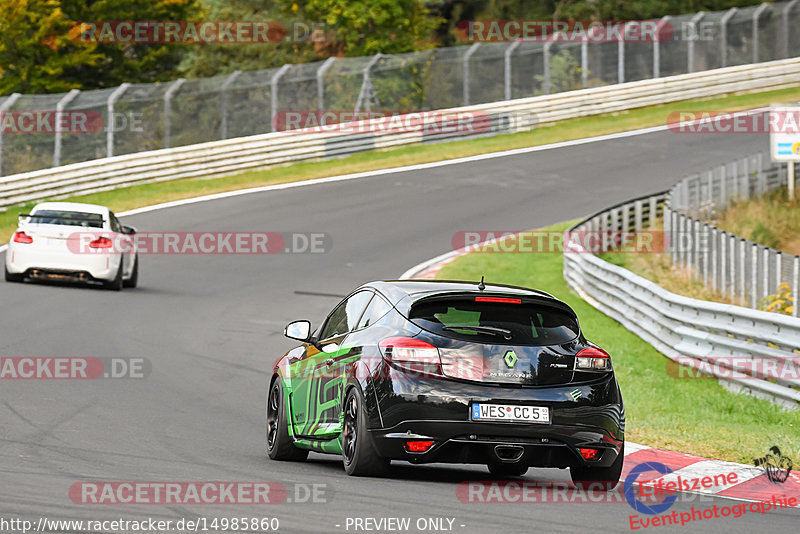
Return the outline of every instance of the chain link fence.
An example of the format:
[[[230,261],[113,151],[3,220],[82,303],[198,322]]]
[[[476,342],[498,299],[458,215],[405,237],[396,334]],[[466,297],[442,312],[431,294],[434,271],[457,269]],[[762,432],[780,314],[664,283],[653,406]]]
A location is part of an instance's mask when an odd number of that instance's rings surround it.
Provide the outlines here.
[[[522,42],[481,43],[405,54],[335,59],[214,77],[152,84],[127,84],[109,89],[46,95],[13,95],[0,97],[0,177],[8,175],[110,156],[272,132],[275,115],[281,111],[425,111],[535,96],[578,89],[792,57],[800,53],[800,32],[793,31],[800,23],[800,0],[723,11],[663,17],[658,23],[653,42]],[[59,116],[69,112],[92,112],[102,116],[102,127],[87,133],[48,131],[46,126],[27,129],[7,120],[25,111]]]

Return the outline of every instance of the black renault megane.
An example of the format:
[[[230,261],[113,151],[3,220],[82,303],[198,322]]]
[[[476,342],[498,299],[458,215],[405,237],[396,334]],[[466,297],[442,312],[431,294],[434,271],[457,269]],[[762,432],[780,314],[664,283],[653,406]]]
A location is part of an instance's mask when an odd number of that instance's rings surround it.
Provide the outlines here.
[[[611,489],[619,480],[623,463],[625,414],[622,397],[609,354],[584,338],[575,313],[567,304],[542,291],[512,286],[469,282],[408,280],[371,282],[358,288],[335,307],[315,333],[309,321],[296,321],[286,326],[285,335],[302,343],[276,362],[269,386],[266,437],[268,454],[274,460],[304,460],[310,451],[341,454],[348,475],[384,475],[391,461],[485,464],[497,476],[520,476],[531,467],[569,468],[574,483],[600,482]]]

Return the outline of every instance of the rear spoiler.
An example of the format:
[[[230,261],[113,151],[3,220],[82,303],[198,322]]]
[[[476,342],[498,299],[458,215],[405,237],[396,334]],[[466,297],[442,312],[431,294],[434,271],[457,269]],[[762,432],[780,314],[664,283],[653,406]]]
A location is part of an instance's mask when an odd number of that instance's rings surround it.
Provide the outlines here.
[[[106,221],[101,214],[97,214],[99,218],[93,217],[69,216],[42,215],[34,214],[27,214],[19,213],[18,216],[18,220],[22,218],[33,218],[40,217],[38,218],[58,219],[74,221],[98,222],[105,223]]]

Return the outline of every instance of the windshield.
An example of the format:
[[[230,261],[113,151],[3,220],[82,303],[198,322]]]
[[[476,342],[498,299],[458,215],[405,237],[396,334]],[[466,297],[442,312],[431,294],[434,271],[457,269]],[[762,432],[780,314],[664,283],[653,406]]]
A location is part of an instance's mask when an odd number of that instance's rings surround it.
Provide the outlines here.
[[[28,223],[39,224],[46,224],[83,227],[88,228],[103,228],[103,218],[102,214],[68,211],[38,210],[28,218]]]
[[[519,303],[491,302],[475,302],[474,296],[456,298],[425,300],[412,307],[409,319],[415,324],[427,330],[443,336],[464,340],[495,344],[534,345],[556,345],[568,342],[576,338],[579,333],[578,324],[572,316],[560,310],[539,304],[519,302],[519,299],[510,299]]]

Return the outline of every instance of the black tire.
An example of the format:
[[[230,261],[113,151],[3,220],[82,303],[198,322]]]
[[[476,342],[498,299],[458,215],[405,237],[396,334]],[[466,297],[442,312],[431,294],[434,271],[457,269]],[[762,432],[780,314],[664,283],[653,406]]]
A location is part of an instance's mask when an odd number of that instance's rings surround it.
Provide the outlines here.
[[[624,461],[624,442],[620,452],[614,463],[608,467],[588,467],[580,468],[570,467],[570,474],[574,485],[584,487],[590,486],[593,483],[601,483],[606,491],[612,490],[618,485],[621,474]]]
[[[343,462],[346,473],[352,476],[371,476],[376,477],[385,475],[389,469],[390,461],[378,454],[367,428],[366,412],[360,390],[356,386],[348,390],[343,408],[344,412],[344,422],[342,430],[342,436]]]
[[[123,280],[123,286],[127,288],[136,288],[138,283],[138,254],[135,258],[133,269],[131,276],[128,280]]]
[[[120,291],[123,287],[123,265],[121,259],[120,264],[115,277],[112,281],[103,283],[103,286],[107,289],[115,291]]]
[[[288,430],[287,413],[285,405],[285,397],[281,377],[276,377],[271,385],[267,400],[266,411],[267,418],[266,431],[266,447],[269,457],[274,460],[283,461],[303,461],[307,459],[309,451],[295,447]]]
[[[529,467],[528,465],[521,463],[489,463],[487,466],[490,473],[497,477],[504,477],[523,476],[528,471]]]
[[[8,282],[23,282],[24,278],[24,274],[20,273],[10,273],[7,269],[7,267],[4,267],[5,281]]]

